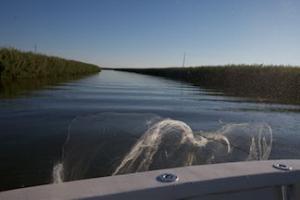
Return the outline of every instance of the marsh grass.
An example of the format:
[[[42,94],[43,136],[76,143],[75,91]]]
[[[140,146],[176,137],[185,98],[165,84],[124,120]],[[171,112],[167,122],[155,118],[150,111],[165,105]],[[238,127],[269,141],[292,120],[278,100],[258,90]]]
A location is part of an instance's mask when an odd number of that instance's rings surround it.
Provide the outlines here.
[[[198,67],[176,68],[159,68],[137,69],[117,69],[124,71],[133,72],[151,75],[164,77],[172,79],[180,80],[194,84],[205,88],[214,89],[222,91],[225,95],[229,95],[255,98],[255,100],[272,102],[291,103],[300,104],[300,68],[291,66],[255,65],[227,65],[225,66],[206,66]]]
[[[78,79],[90,74],[100,72],[100,68],[98,66],[77,61],[64,59],[56,57],[33,53],[31,52],[24,52],[11,48],[2,48],[0,51],[0,98],[14,98],[27,92],[34,90],[41,89],[49,85],[54,85],[69,81]]]
[[[95,73],[100,71],[100,68],[98,66],[77,61],[71,60],[67,60],[62,58],[33,53],[31,52],[23,52],[16,49],[10,48],[2,48],[0,51],[0,72],[1,80],[12,80],[32,78],[41,78],[48,77],[46,78],[55,77],[61,77],[73,75],[79,75]]]

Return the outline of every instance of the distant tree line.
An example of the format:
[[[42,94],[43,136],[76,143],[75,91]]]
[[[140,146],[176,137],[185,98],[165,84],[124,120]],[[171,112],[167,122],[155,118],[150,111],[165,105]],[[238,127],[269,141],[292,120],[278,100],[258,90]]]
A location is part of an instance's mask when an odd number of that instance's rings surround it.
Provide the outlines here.
[[[287,66],[259,65],[226,65],[224,66],[203,66],[199,67],[173,68],[159,68],[137,69],[117,69],[124,71],[133,72],[151,75],[164,77],[172,79],[180,80],[204,87],[219,90],[229,95],[248,97],[253,97],[261,101],[271,101],[287,103],[300,103],[300,67]]]

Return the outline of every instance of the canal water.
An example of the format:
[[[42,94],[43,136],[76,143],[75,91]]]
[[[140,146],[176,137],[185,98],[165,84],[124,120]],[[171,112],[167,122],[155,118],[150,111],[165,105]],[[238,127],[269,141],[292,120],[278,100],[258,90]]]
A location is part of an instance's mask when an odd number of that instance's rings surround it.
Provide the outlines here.
[[[220,91],[206,89],[188,84],[157,77],[117,71],[103,70],[101,73],[78,80],[48,86],[38,90],[24,92],[12,98],[0,98],[0,190],[5,190],[36,185],[142,171],[164,168],[225,162],[270,159],[300,159],[300,106],[258,102],[253,99],[226,96]]]

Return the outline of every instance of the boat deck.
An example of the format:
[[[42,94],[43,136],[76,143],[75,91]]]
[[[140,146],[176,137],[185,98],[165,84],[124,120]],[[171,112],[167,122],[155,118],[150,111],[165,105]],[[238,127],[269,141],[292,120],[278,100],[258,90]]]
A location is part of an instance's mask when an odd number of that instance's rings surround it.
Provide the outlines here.
[[[226,163],[167,169],[138,173],[99,178],[90,179],[70,182],[32,187],[8,191],[0,193],[0,199],[29,199],[33,200],[38,199],[102,199],[116,200],[123,199],[158,199],[170,200],[181,199],[196,200],[201,199],[206,200],[229,199],[257,200],[262,199],[274,199],[289,200],[300,199],[300,160],[269,160],[267,161],[257,161]],[[172,174],[169,175],[158,178],[161,174]],[[161,182],[161,180],[169,181],[171,182]]]

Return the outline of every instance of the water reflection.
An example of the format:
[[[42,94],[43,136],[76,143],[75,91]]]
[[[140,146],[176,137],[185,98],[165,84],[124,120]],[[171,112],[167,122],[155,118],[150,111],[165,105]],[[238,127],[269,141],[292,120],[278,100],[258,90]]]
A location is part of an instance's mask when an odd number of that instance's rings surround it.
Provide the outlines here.
[[[33,91],[42,89],[46,88],[50,86],[54,86],[62,84],[62,83],[77,80],[82,78],[87,77],[87,75],[83,76],[82,75],[80,76],[77,75],[75,76],[53,77],[49,78],[46,77],[42,78],[27,79],[9,80],[1,80],[0,83],[0,98],[12,98],[21,97],[19,96],[25,95]]]

